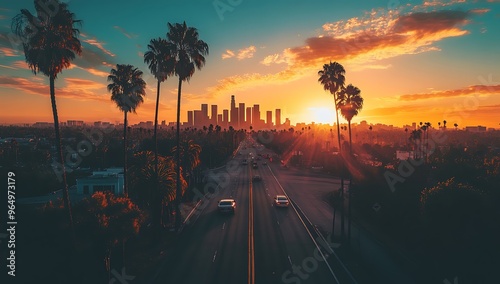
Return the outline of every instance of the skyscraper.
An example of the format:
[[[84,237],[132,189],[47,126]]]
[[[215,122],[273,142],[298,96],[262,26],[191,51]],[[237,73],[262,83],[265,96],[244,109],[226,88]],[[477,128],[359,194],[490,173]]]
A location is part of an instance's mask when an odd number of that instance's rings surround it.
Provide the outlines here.
[[[247,107],[246,110],[246,126],[244,127],[249,127],[252,123],[252,109],[251,107]]]
[[[194,127],[194,116],[193,111],[187,111],[187,122],[188,126],[192,127],[193,125]]]
[[[259,128],[261,127],[260,122],[260,107],[258,104],[254,104],[252,112],[252,122],[253,128]]]
[[[272,128],[272,111],[266,111],[266,123],[267,127]]]
[[[216,105],[211,105],[211,119],[210,124],[213,124],[215,127],[218,123],[218,106]]]
[[[227,129],[229,126],[229,110],[225,109],[223,111],[223,124],[221,125],[222,127]]]
[[[239,113],[238,120],[239,122],[238,129],[241,129],[246,127],[245,118],[245,103],[239,103],[238,111]]]
[[[229,126],[230,125],[234,127],[232,128],[237,128],[238,126],[238,110],[236,107],[235,97],[233,94],[231,97],[230,120]]]
[[[201,126],[208,126],[208,104],[201,104],[202,119]]]
[[[281,126],[281,109],[276,109],[275,112],[275,125],[278,130]]]

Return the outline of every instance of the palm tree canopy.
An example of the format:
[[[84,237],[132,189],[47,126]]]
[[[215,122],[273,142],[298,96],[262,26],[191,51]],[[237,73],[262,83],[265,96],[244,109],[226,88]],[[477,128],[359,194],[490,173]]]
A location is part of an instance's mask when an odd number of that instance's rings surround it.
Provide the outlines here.
[[[200,40],[197,29],[192,27],[188,27],[184,21],[183,24],[178,23],[174,24],[168,23],[169,31],[167,34],[168,48],[171,56],[175,61],[175,68],[174,66],[175,74],[183,81],[189,81],[194,72],[196,67],[199,71],[204,66],[205,62],[205,55],[208,55],[209,51],[208,45],[204,41]]]
[[[338,102],[340,109],[342,115],[346,120],[351,121],[353,117],[357,115],[363,106],[363,98],[361,97],[361,93],[360,89],[356,87],[351,84],[349,84],[346,88],[342,89],[338,96]]]
[[[64,69],[69,67],[76,54],[80,55],[82,51],[81,43],[77,37],[80,31],[73,26],[76,24],[81,24],[81,20],[76,20],[74,14],[68,10],[68,4],[54,0],[54,11],[47,11],[47,7],[40,5],[42,1],[34,1],[36,11],[35,15],[31,14],[28,10],[24,9],[12,19],[11,29],[22,41],[26,61],[30,69],[36,74],[40,72],[49,77],[57,78],[57,74]]]
[[[342,89],[345,83],[345,70],[343,66],[337,62],[331,62],[328,64],[324,64],[323,70],[318,71],[318,75],[320,76],[318,80],[323,86],[325,90],[330,91],[331,94],[335,94],[337,92]]]
[[[184,167],[183,171],[187,173],[197,167],[201,162],[199,157],[202,150],[201,146],[197,144],[192,140],[185,140],[180,144],[179,151],[180,149],[179,155],[181,159],[181,163],[182,167]],[[175,145],[172,149],[172,153],[177,153],[177,148]]]
[[[152,39],[148,45],[148,51],[144,55],[144,61],[156,79],[162,82],[166,80],[168,76],[172,75],[174,72],[175,61],[170,55],[170,49],[171,45],[166,40],[161,38]]]
[[[143,73],[139,70],[131,65],[116,64],[116,69],[111,70],[107,80],[111,82],[106,88],[112,93],[111,100],[115,102],[120,110],[124,112],[135,112],[137,107],[143,102],[145,94],[146,83],[142,78]]]
[[[409,140],[416,141],[420,140],[421,138],[422,131],[420,129],[418,130],[413,130],[410,135]]]

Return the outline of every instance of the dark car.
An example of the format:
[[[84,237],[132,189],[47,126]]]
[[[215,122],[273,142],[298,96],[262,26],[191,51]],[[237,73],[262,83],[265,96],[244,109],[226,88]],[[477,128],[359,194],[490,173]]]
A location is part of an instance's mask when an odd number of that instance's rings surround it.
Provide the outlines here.
[[[234,199],[223,199],[218,202],[218,208],[219,212],[228,213],[235,213],[236,204]]]

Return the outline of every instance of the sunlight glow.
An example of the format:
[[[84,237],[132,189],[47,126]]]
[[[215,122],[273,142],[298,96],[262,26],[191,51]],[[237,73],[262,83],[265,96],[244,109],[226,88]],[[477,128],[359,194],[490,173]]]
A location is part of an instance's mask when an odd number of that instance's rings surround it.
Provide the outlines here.
[[[331,124],[332,126],[335,120],[335,112],[334,108],[322,107],[311,107],[309,108],[308,109],[308,117],[310,117],[312,122],[313,121],[316,123]]]

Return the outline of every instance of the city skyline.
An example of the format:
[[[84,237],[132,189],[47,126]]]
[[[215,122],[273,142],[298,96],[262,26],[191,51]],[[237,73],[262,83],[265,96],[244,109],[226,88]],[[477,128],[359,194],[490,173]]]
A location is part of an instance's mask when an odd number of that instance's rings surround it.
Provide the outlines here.
[[[499,16],[498,0],[488,0],[471,3],[463,1],[415,1],[392,4],[385,1],[355,2],[336,5],[325,0],[316,0],[309,3],[243,2],[223,10],[212,1],[196,3],[148,2],[148,13],[135,13],[134,5],[122,4],[123,12],[134,18],[109,15],[111,4],[91,1],[69,3],[69,7],[83,23],[80,36],[84,52],[56,80],[56,94],[60,120],[120,121],[121,115],[106,90],[106,78],[114,64],[132,64],[143,71],[147,87],[145,101],[129,119],[132,124],[154,119],[156,83],[142,59],[150,39],[166,35],[168,22],[183,22],[197,28],[201,38],[209,44],[210,50],[206,64],[183,89],[181,108],[181,121],[187,121],[187,109],[196,109],[203,101],[213,105],[224,105],[228,96],[235,94],[243,101],[260,102],[260,108],[268,110],[281,109],[281,115],[290,119],[291,123],[335,123],[333,99],[317,81],[317,73],[328,61],[337,61],[346,68],[346,84],[352,83],[359,88],[365,101],[363,109],[352,123],[365,120],[375,123],[402,125],[417,121],[447,121],[461,125],[484,125],[489,128],[499,128],[499,121],[494,120],[500,109],[500,75],[496,66],[500,59],[496,47],[500,42],[500,34],[494,32]],[[7,124],[52,121],[47,78],[40,74],[35,76],[27,67],[22,49],[12,36],[9,23],[21,8],[32,8],[32,1],[23,0],[0,4],[0,92],[10,107],[0,114],[0,123]],[[161,87],[159,120],[174,121],[177,89],[175,78],[169,78]],[[265,21],[254,22],[256,12],[267,16]]]

